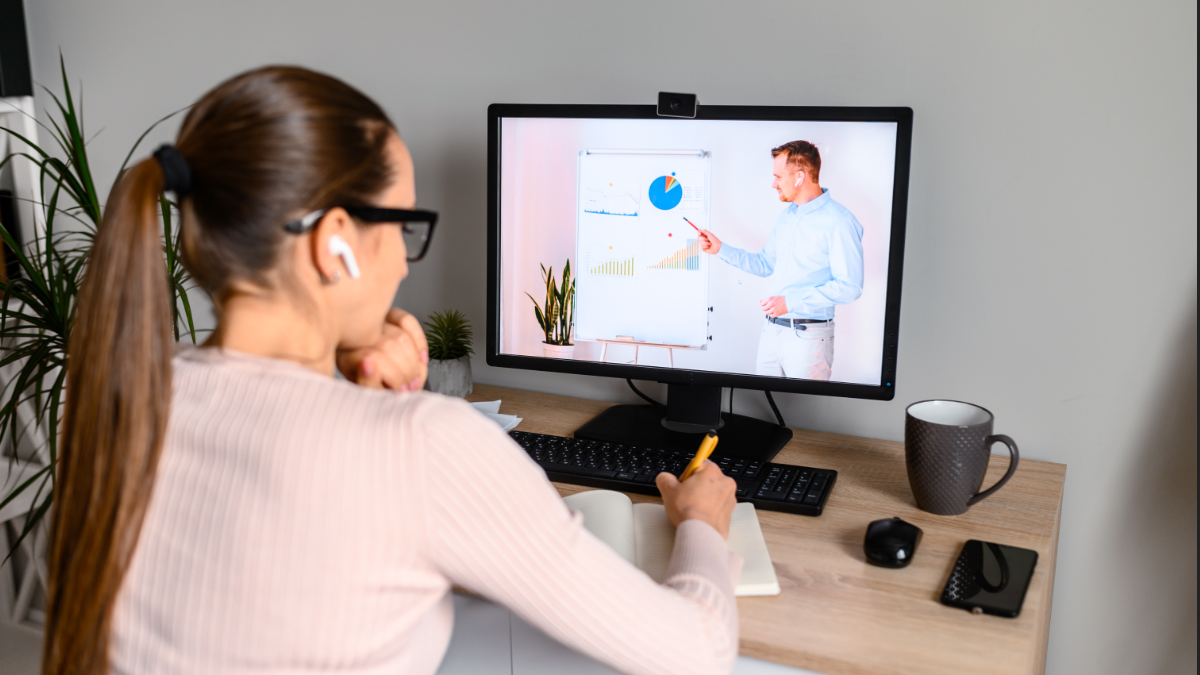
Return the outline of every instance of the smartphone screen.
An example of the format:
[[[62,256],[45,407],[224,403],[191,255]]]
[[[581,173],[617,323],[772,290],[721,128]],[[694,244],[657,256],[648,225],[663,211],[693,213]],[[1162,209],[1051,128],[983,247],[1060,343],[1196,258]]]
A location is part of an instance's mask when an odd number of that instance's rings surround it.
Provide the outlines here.
[[[970,540],[965,543],[940,599],[945,605],[1007,617],[1015,617],[1019,614],[1038,556],[1037,552],[1031,550],[976,540]]]

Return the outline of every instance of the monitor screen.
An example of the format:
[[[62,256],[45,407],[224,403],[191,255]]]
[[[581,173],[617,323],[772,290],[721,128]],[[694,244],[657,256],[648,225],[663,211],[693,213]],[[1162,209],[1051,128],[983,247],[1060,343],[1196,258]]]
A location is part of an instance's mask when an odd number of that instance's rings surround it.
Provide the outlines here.
[[[895,323],[887,318],[898,319],[898,254],[902,251],[904,194],[897,200],[898,172],[906,193],[909,125],[902,119],[692,119],[505,115],[493,105],[493,197],[495,356],[558,362],[557,367],[520,359],[524,367],[660,379],[664,381],[697,381],[674,374],[727,376],[747,387],[819,392],[823,384],[890,389],[893,378],[885,366],[885,344],[894,364]],[[572,297],[561,288],[569,264]]]

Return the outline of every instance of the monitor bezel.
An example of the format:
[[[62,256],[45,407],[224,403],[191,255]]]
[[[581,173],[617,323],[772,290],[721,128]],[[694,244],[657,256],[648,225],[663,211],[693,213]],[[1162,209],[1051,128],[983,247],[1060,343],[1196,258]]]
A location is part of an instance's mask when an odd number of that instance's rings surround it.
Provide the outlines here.
[[[501,289],[500,246],[500,210],[501,180],[500,151],[502,118],[667,119],[658,115],[654,105],[491,104],[488,109],[488,277],[486,359],[488,366],[653,381],[677,385],[714,386],[891,401],[895,395],[901,289],[908,192],[913,111],[907,107],[699,106],[695,120],[895,122],[897,130],[891,232],[880,385],[872,385],[770,377],[757,375],[675,369],[653,366],[573,361],[500,353],[500,311]],[[685,123],[692,121],[668,118]]]

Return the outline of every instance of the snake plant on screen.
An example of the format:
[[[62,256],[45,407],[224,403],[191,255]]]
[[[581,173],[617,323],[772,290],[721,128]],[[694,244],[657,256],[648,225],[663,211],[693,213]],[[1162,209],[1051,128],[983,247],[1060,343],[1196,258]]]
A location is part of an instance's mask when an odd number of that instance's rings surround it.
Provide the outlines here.
[[[28,463],[34,468],[7,482],[0,480],[0,511],[23,495],[34,494],[33,506],[21,523],[12,551],[40,523],[52,505],[66,371],[67,346],[75,315],[76,303],[97,227],[104,210],[89,161],[81,111],[72,95],[62,59],[62,98],[46,89],[60,119],[51,116],[38,124],[53,142],[43,147],[9,129],[0,129],[23,142],[27,149],[4,158],[0,166],[20,156],[38,167],[43,202],[33,204],[43,218],[44,229],[22,248],[9,232],[16,224],[2,223],[0,237],[12,251],[16,264],[8,278],[0,278],[0,430],[0,448],[8,447],[9,456],[0,458],[0,477],[11,476],[19,458],[37,457],[43,461]],[[183,331],[195,343],[196,333],[188,297],[189,279],[179,260],[178,212],[175,204],[162,196],[159,206],[163,223],[163,251],[173,302],[171,308],[177,341]],[[154,128],[177,113],[172,113],[154,123],[136,140],[117,173],[118,181],[141,142]],[[12,553],[0,550],[0,562]]]
[[[548,270],[541,264],[542,278],[546,290],[544,303],[540,305],[528,292],[527,295],[534,304],[535,316],[544,333],[544,344],[567,346],[571,345],[575,291],[575,283],[571,276],[571,269],[569,258],[565,264],[561,281],[555,280],[552,267]]]

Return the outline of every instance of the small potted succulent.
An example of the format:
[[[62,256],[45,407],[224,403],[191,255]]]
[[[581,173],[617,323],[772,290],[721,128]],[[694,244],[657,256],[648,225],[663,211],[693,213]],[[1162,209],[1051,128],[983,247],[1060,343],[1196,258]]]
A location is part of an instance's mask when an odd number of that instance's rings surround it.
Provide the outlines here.
[[[544,357],[569,359],[573,357],[574,345],[571,341],[571,334],[573,329],[575,284],[571,276],[570,259],[565,264],[561,282],[555,279],[552,266],[549,271],[541,264],[542,280],[546,288],[544,305],[540,305],[527,292],[527,296],[534,302],[535,317],[544,334],[543,353]]]
[[[470,324],[461,312],[451,309],[443,312],[434,312],[425,323],[430,358],[427,385],[431,391],[460,398],[471,394],[473,389],[469,355],[473,354],[472,343],[473,334]]]

